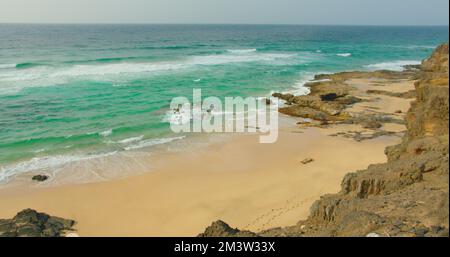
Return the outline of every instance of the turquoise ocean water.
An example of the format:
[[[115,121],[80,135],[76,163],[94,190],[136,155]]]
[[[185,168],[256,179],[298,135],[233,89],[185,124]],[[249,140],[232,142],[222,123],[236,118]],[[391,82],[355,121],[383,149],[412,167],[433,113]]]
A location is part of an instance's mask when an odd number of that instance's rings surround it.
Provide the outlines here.
[[[182,139],[179,135],[172,134],[165,118],[171,99],[177,96],[192,96],[192,88],[202,88],[204,96],[265,96],[274,91],[289,91],[301,93],[304,82],[312,78],[313,74],[350,70],[401,69],[404,64],[416,64],[430,54],[437,45],[448,40],[448,27],[392,27],[221,25],[0,25],[0,181],[5,181],[15,174],[42,169],[51,169],[60,164],[128,151],[149,150],[154,146]]]

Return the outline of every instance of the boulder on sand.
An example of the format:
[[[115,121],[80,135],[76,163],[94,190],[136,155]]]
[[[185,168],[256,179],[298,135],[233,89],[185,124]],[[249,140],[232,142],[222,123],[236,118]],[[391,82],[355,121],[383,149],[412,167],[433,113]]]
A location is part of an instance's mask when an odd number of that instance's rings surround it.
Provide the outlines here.
[[[75,225],[75,221],[52,216],[29,209],[25,209],[17,214],[13,219],[0,219],[0,237],[63,237],[66,232],[73,231],[73,226]]]

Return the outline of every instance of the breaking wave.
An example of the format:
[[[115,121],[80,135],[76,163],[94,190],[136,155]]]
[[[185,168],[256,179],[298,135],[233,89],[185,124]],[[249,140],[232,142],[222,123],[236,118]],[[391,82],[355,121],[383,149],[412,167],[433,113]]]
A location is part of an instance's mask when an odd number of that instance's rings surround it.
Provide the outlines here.
[[[380,63],[367,65],[366,67],[371,70],[382,70],[401,71],[405,69],[405,67],[403,66],[412,65],[418,65],[422,63],[420,61],[410,60],[400,60],[398,61],[388,62],[384,62]]]

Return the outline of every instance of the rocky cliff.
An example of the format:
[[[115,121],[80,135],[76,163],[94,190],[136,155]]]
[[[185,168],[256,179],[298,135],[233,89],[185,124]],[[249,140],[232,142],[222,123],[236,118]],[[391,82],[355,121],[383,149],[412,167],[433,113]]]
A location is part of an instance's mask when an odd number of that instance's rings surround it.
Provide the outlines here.
[[[342,182],[340,193],[323,196],[312,205],[309,218],[290,227],[272,229],[257,233],[232,229],[222,221],[213,223],[201,236],[365,236],[449,236],[449,123],[448,43],[437,48],[429,59],[424,60],[418,71],[395,74],[389,72],[367,73],[343,73],[332,75],[324,75],[315,79],[332,79],[316,89],[307,97],[295,97],[287,95],[277,95],[287,101],[289,106],[280,110],[281,112],[291,115],[321,120],[342,122],[354,119],[344,113],[344,106],[359,99],[351,97],[349,87],[334,87],[333,83],[346,76],[399,76],[412,77],[418,80],[415,84],[416,99],[412,104],[405,120],[408,129],[401,144],[386,149],[388,163],[372,165],[367,169],[346,175]]]

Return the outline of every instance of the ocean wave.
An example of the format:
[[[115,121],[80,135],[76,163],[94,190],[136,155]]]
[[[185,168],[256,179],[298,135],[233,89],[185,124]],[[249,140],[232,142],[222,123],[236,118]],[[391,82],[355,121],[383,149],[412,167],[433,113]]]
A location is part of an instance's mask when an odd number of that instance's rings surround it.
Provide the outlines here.
[[[311,91],[310,88],[305,86],[306,83],[312,81],[314,78],[315,73],[305,73],[307,74],[303,74],[301,78],[293,85],[291,89],[284,93],[289,93],[295,95],[295,96],[306,95],[310,94]]]
[[[100,136],[105,137],[112,135],[113,131],[114,130],[110,129],[105,131],[99,132],[99,134]]]
[[[26,161],[16,164],[3,167],[0,167],[0,182],[6,182],[12,177],[16,175],[38,170],[43,171],[54,171],[65,166],[70,163],[106,157],[113,155],[117,153],[116,151],[112,152],[92,155],[62,155],[42,157],[35,157],[28,161]]]
[[[50,172],[57,172],[63,169],[68,165],[81,162],[110,157],[124,151],[134,150],[168,143],[186,138],[184,135],[179,137],[158,138],[154,139],[142,140],[143,137],[132,138],[119,141],[119,143],[130,144],[129,146],[122,148],[122,150],[117,150],[101,153],[94,153],[66,155],[60,155],[40,157],[36,157],[29,160],[18,163],[5,166],[0,166],[0,183],[9,181],[9,179],[17,175],[35,171]]]
[[[387,47],[395,48],[412,49],[434,49],[438,46],[436,45],[388,45]]]
[[[0,64],[0,69],[24,69],[39,66],[43,64],[37,63],[26,62],[26,63],[8,64]]]
[[[43,64],[35,63],[27,62],[29,63],[22,63],[16,64],[16,68],[19,69],[23,69],[39,66]]]
[[[306,87],[305,85],[308,80],[302,80],[298,82],[294,85],[294,88],[296,89],[291,90],[292,94],[296,96],[309,95],[311,91],[310,88]]]
[[[295,54],[275,53],[260,53],[262,54],[239,55],[217,55],[197,56],[190,58],[190,65],[210,66],[217,65],[221,65],[235,63],[258,62],[264,62],[280,60],[284,59],[288,59],[296,56]]]
[[[120,144],[127,144],[141,141],[144,137],[142,134],[141,136],[128,138],[124,139],[119,141]]]
[[[227,52],[235,54],[240,54],[253,53],[257,51],[257,49],[231,49],[227,50]]]
[[[158,145],[169,143],[174,141],[183,139],[186,137],[184,136],[179,136],[181,137],[160,138],[156,139],[152,139],[140,141],[136,144],[123,148],[128,151],[129,150],[134,150],[148,147]]]
[[[177,45],[171,45],[167,46],[139,46],[134,48],[134,49],[151,50],[171,50],[186,49],[197,48],[197,46],[178,45]]]
[[[149,56],[124,56],[122,57],[113,57],[97,58],[93,59],[77,60],[65,61],[62,63],[71,65],[82,64],[106,63],[122,62],[127,61],[142,60],[146,60],[154,58],[155,57]]]
[[[104,80],[113,79],[115,75],[130,75],[149,76],[163,72],[180,71],[203,66],[225,65],[235,63],[258,62],[269,62],[276,65],[277,61],[289,59],[296,56],[295,54],[275,53],[255,53],[246,55],[234,54],[221,54],[198,56],[189,57],[179,61],[175,62],[123,62],[95,64],[79,64],[67,67],[63,67],[41,66],[27,69],[27,74],[15,69],[2,73],[0,77],[0,83],[5,85],[2,93],[7,93],[16,92],[25,87],[56,85],[65,83],[69,80],[81,78],[84,79],[100,79]]]
[[[16,64],[0,64],[0,69],[9,69],[16,68]]]
[[[385,62],[374,64],[366,65],[366,69],[367,68],[371,70],[385,70],[398,71],[402,71],[405,69],[404,66],[411,65],[417,65],[421,64],[421,61],[409,60],[397,60],[399,61]]]
[[[410,45],[412,46],[407,46],[404,48],[411,49],[434,49],[438,46],[426,45]]]
[[[353,55],[350,53],[339,53],[335,55],[338,55],[336,56],[345,57],[349,57]]]

